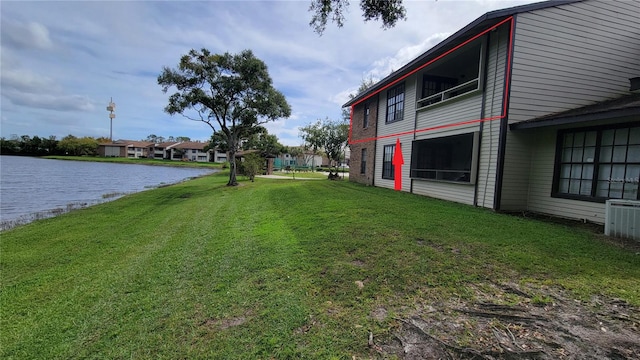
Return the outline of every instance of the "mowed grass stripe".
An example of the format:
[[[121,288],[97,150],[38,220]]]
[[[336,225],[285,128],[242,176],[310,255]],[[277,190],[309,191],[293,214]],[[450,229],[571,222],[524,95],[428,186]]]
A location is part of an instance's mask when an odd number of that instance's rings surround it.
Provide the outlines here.
[[[452,297],[474,297],[468,286],[483,281],[535,282],[564,287],[582,299],[598,293],[640,304],[640,269],[636,255],[602,242],[599,236],[582,230],[494,213],[486,210],[346,182],[273,180],[261,179],[228,189],[224,173],[129,196],[122,199],[38,222],[2,234],[0,260],[1,278],[1,358],[285,358],[289,357],[336,358],[367,354],[366,339],[369,332],[388,333],[393,317],[419,304],[445,301]],[[370,314],[381,306],[391,311],[388,320],[375,320]]]

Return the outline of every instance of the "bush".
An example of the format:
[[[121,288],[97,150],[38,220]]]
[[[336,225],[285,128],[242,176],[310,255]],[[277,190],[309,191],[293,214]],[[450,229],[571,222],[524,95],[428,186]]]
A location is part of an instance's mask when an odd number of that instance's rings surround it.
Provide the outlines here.
[[[259,154],[253,153],[245,156],[243,161],[238,164],[238,172],[244,175],[249,177],[249,179],[253,182],[255,176],[261,171],[264,164],[264,160]]]

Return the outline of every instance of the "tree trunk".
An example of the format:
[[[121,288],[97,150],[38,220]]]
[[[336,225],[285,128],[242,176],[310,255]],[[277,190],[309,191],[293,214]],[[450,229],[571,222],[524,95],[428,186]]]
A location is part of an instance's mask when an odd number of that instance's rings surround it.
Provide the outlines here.
[[[236,143],[233,139],[229,139],[228,143],[229,147],[229,156],[230,170],[229,181],[227,185],[228,186],[237,186],[238,184],[236,174],[237,174],[236,157],[235,159],[236,149]]]

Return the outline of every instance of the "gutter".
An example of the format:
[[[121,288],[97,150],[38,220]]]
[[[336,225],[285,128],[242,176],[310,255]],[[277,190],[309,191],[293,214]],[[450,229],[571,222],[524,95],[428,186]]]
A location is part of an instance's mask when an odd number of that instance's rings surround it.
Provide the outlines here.
[[[489,53],[490,45],[490,41],[491,37],[489,32],[486,36],[484,60],[483,69],[484,76],[482,90],[483,95],[482,98],[480,118],[482,119],[485,118],[486,97],[487,97],[486,91],[488,74],[488,67],[490,52]],[[476,207],[478,206],[478,193],[479,181],[478,181],[480,165],[480,160],[478,155],[478,160],[476,166],[476,177],[474,187],[474,193],[473,206]],[[484,127],[484,122],[480,122],[479,129],[478,154],[481,154],[482,139]]]

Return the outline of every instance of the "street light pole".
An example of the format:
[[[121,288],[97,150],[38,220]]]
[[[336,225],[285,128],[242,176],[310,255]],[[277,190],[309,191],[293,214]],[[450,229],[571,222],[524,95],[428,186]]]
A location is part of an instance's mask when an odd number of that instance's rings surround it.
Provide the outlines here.
[[[113,103],[112,98],[111,99],[108,106],[106,108],[108,112],[109,110],[110,126],[110,138],[109,136],[110,141],[114,141],[112,139],[112,124],[113,120],[115,117],[114,111],[115,109],[115,103]]]

